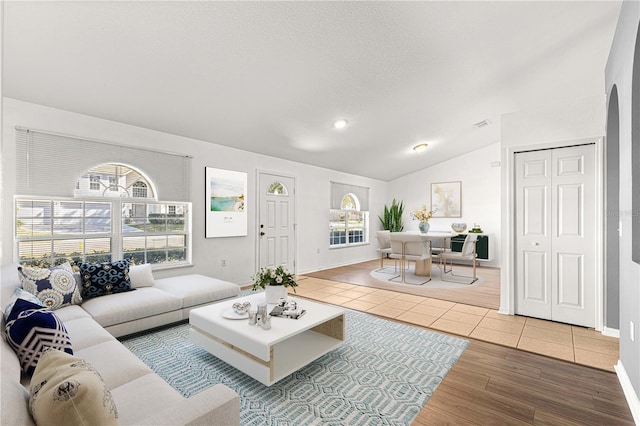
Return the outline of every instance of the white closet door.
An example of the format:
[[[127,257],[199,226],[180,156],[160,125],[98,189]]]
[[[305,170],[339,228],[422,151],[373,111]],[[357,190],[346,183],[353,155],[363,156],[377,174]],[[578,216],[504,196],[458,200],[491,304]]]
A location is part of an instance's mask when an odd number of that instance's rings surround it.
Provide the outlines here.
[[[521,153],[516,154],[516,251],[516,313],[556,321],[591,327],[595,327],[595,210],[596,206],[595,189],[595,145],[578,146]]]
[[[516,154],[516,248],[517,252],[516,263],[516,314],[546,319],[551,319],[551,299],[551,225],[551,151],[544,150],[521,153]]]

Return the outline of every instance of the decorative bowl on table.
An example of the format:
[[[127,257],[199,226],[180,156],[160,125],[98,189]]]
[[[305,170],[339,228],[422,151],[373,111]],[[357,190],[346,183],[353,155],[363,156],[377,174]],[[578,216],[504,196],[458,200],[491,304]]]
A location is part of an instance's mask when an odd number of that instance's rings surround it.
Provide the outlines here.
[[[464,232],[467,228],[467,227],[466,223],[452,223],[451,226],[452,230],[459,233]]]
[[[245,301],[247,302],[237,302],[232,305],[233,310],[236,314],[241,315],[247,313],[251,306],[251,302]]]

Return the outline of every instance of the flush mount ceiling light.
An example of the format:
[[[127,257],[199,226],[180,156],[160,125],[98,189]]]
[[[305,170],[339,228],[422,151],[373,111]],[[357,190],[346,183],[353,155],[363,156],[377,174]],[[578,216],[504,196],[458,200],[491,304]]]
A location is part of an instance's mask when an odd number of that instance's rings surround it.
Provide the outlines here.
[[[348,122],[347,121],[346,119],[338,119],[340,120],[336,120],[333,124],[333,127],[336,129],[342,129],[346,127]]]
[[[429,144],[424,143],[420,143],[420,144],[414,146],[413,149],[415,152],[419,153],[423,152],[427,149],[428,145]]]

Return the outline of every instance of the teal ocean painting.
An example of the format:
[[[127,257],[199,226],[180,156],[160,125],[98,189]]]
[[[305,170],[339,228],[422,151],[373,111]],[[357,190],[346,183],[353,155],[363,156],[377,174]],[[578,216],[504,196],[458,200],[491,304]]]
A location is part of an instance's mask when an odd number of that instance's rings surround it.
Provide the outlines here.
[[[211,194],[210,203],[210,211],[215,212],[244,212],[245,204],[244,185],[244,181],[239,179],[225,178],[218,178],[214,180],[212,179],[210,183]]]
[[[247,173],[206,167],[205,172],[205,207],[206,211],[205,220],[205,238],[211,238],[242,236],[247,236]]]

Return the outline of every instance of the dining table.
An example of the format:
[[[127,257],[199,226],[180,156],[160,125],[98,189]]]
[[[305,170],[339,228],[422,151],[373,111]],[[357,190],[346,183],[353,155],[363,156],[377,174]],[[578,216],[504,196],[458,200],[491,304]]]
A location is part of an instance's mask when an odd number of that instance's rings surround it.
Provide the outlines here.
[[[424,233],[417,231],[410,231],[394,232],[391,234],[398,236],[401,241],[406,242],[402,237],[408,235],[419,235],[423,241],[429,241],[431,245],[432,254],[434,250],[439,251],[445,248],[445,240],[459,234],[449,231],[434,231],[436,230]],[[422,261],[416,261],[415,272],[415,276],[425,276],[430,275],[432,264],[432,259],[427,259]],[[404,268],[404,259],[402,259],[401,263]]]

